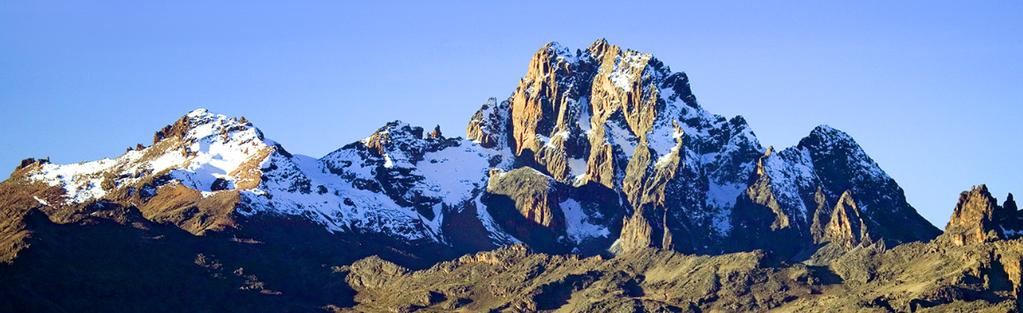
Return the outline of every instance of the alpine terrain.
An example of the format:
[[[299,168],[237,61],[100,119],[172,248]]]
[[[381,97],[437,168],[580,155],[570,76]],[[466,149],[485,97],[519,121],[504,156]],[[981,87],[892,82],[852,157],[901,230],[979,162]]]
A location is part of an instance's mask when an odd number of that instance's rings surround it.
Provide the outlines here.
[[[777,148],[763,145],[743,117],[714,115],[698,102],[685,73],[675,71],[653,55],[616,46],[601,39],[578,51],[549,42],[534,54],[523,77],[508,99],[489,98],[468,121],[465,137],[395,121],[320,158],[294,154],[246,120],[197,109],[156,131],[149,145],[136,144],[116,158],[73,164],[52,164],[46,159],[25,159],[0,186],[0,312],[492,312],[819,312],[1018,311],[1023,301],[1023,215],[1010,194],[1000,203],[982,184],[962,194],[943,233],[908,204],[902,188],[846,132],[823,125],[813,129],[794,147]]]

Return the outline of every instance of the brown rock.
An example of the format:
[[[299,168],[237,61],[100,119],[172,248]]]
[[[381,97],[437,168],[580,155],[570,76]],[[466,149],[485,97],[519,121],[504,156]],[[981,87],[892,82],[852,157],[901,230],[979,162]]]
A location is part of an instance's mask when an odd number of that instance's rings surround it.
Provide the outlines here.
[[[626,253],[656,246],[655,236],[653,222],[644,213],[644,208],[635,210],[632,215],[624,219],[620,236],[618,240],[612,248],[615,253]]]
[[[679,152],[683,143],[682,129],[676,124],[677,141],[675,149],[655,162],[651,159],[652,155],[651,151],[647,146],[646,139],[642,138],[628,164],[622,184],[622,190],[634,211],[631,217],[624,218],[622,232],[617,245],[614,249],[619,254],[649,247],[659,247],[663,249],[672,249],[674,245],[673,235],[668,226],[668,213],[665,207],[665,193],[668,182],[675,178],[681,163]]]
[[[428,138],[434,139],[438,139],[443,137],[439,124],[428,134]]]
[[[555,119],[565,108],[569,99],[564,96],[566,90],[559,83],[559,77],[570,75],[575,70],[570,64],[562,59],[557,58],[557,48],[553,43],[549,43],[536,52],[530,62],[529,69],[521,81],[511,100],[511,116],[513,145],[516,155],[520,155],[527,150],[538,152],[540,145],[537,134],[548,134],[554,127]]]
[[[824,193],[822,188],[818,186],[814,196],[814,201],[816,205],[811,226],[811,236],[815,244],[816,243],[820,243],[824,241],[825,233],[825,227],[830,221],[833,210],[833,208],[828,205],[826,196]]]
[[[493,148],[505,141],[501,139],[508,137],[508,133],[507,129],[510,122],[506,113],[511,110],[508,107],[508,102],[498,103],[496,98],[489,98],[473,116],[468,123],[466,131],[467,139],[475,142],[486,148]]]
[[[49,163],[49,158],[39,159],[31,158],[27,158],[22,160],[17,168],[18,170],[30,167],[34,165],[43,165]]]
[[[774,216],[774,220],[771,225],[772,230],[784,229],[790,227],[790,219],[776,199],[771,186],[771,177],[768,176],[763,164],[767,158],[771,157],[774,152],[773,147],[768,147],[767,152],[757,161],[757,171],[758,177],[757,181],[746,190],[746,195],[752,202],[766,207],[770,209]]]
[[[169,138],[181,138],[185,136],[189,130],[191,126],[191,124],[188,116],[184,116],[176,121],[172,124],[166,126],[154,134],[153,144],[155,144],[162,140]]]
[[[591,150],[589,154],[587,176],[590,180],[614,189],[615,160],[606,129],[612,123],[622,124],[637,141],[644,144],[647,133],[651,130],[657,114],[658,89],[654,86],[643,83],[642,75],[652,56],[631,50],[622,51],[617,46],[609,45],[604,41],[598,40],[589,50],[598,58],[600,66],[593,80],[590,92],[591,112],[591,125],[595,126],[589,137]]]
[[[996,200],[989,192],[985,184],[973,187],[970,191],[961,193],[960,198],[946,227],[945,233],[941,236],[943,240],[958,246],[982,243],[1004,238],[1001,228],[1002,224],[1007,222],[1016,213],[1007,210],[997,205]]]
[[[557,208],[558,202],[558,196],[554,190],[554,181],[549,177],[531,168],[523,167],[505,173],[499,170],[492,170],[487,186],[487,192],[494,194],[507,196],[515,202],[515,207],[522,216],[536,224],[549,228],[556,228],[563,225],[564,216]]]
[[[380,156],[386,154],[386,147],[390,140],[390,134],[387,132],[380,132],[378,131],[369,136],[365,141],[365,146],[371,151],[375,152],[377,156]]]
[[[828,241],[842,246],[847,248],[851,248],[863,243],[867,243],[871,242],[867,227],[862,219],[860,210],[850,191],[847,191],[842,194],[832,212],[830,220],[824,230],[824,241]]]

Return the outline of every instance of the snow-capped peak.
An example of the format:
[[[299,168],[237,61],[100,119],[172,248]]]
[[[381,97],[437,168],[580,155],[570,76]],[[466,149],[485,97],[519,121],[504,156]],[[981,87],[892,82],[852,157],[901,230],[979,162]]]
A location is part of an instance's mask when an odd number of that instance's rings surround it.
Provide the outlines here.
[[[263,136],[261,132],[250,123],[244,117],[234,118],[221,114],[210,113],[206,108],[198,108],[188,113],[173,124],[169,125],[158,131],[154,137],[154,142],[171,137],[177,137],[181,139],[194,140],[200,140],[218,135],[224,140],[234,139],[243,140],[263,140]],[[244,133],[239,137],[230,137],[234,133]]]
[[[45,164],[36,172],[31,174],[29,178],[63,188],[67,191],[67,203],[79,203],[102,197],[109,191],[141,181],[153,175],[159,175],[200,191],[211,191],[234,188],[240,180],[253,179],[251,173],[244,173],[243,164],[256,165],[271,152],[274,143],[263,139],[262,133],[242,118],[232,118],[200,108],[190,112],[175,122],[156,132],[153,145],[143,149],[129,151],[117,158],[73,164]]]

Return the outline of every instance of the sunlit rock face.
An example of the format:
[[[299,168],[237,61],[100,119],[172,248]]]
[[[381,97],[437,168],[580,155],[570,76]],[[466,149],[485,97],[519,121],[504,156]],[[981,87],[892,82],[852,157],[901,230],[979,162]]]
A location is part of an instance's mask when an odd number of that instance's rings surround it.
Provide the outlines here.
[[[968,191],[962,192],[943,235],[939,238],[945,242],[960,246],[976,244],[1020,237],[1023,233],[1020,222],[1020,213],[1017,209],[1016,204],[1011,193],[1007,198],[1003,205],[999,206],[996,199],[992,196],[985,185],[978,185]]]

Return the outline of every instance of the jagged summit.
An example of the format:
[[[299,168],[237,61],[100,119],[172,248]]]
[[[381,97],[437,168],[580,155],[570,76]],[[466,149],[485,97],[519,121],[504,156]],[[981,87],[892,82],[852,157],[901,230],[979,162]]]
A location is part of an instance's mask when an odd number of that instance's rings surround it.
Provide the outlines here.
[[[845,190],[857,195],[866,226],[891,243],[930,239],[939,232],[905,203],[903,192],[848,134],[828,126],[817,127],[795,147],[768,154],[742,116],[727,118],[710,113],[698,104],[685,74],[673,71],[650,54],[624,49],[599,39],[584,50],[572,50],[552,42],[537,51],[515,93],[505,101],[492,100],[480,108],[467,127],[468,138],[486,147],[513,154],[515,165],[533,168],[561,184],[576,188],[596,184],[623,197],[618,213],[626,216],[618,242],[638,242],[620,247],[653,246],[691,251],[711,252],[771,244],[753,239],[739,248],[725,247],[736,236],[765,231],[797,237],[787,242],[809,242],[823,234],[809,234],[818,207],[826,219]],[[906,231],[883,225],[899,218],[909,225]],[[773,221],[765,225],[750,225],[750,219]],[[823,196],[820,203],[813,200],[819,189]],[[754,217],[767,211],[770,218]],[[878,190],[870,190],[873,185],[882,185]]]
[[[193,139],[200,140],[213,135],[226,135],[233,132],[252,130],[257,140],[263,140],[263,134],[244,117],[236,118],[232,118],[225,115],[212,113],[204,108],[198,108],[189,112],[175,122],[157,131],[154,135],[153,143],[155,144],[162,140],[170,138],[185,139]]]
[[[929,239],[938,234],[906,201],[902,191],[848,134],[824,125],[816,128],[794,148],[764,148],[743,116],[727,118],[700,107],[684,72],[675,72],[651,54],[622,48],[599,39],[585,49],[572,50],[552,42],[537,50],[516,90],[506,100],[488,99],[469,120],[466,139],[443,136],[438,126],[431,131],[399,121],[390,122],[363,138],[319,158],[289,153],[245,119],[228,117],[197,108],[154,134],[153,146],[132,149],[119,158],[63,166],[34,161],[19,171],[31,180],[62,190],[59,197],[39,198],[45,203],[75,207],[102,201],[143,208],[150,216],[197,233],[240,227],[245,220],[267,215],[290,216],[317,223],[332,233],[381,236],[399,241],[435,244],[457,251],[477,251],[519,241],[542,251],[596,254],[612,249],[621,252],[651,247],[707,254],[762,249],[792,256],[826,241],[840,241],[850,246],[869,239],[893,244]]]

